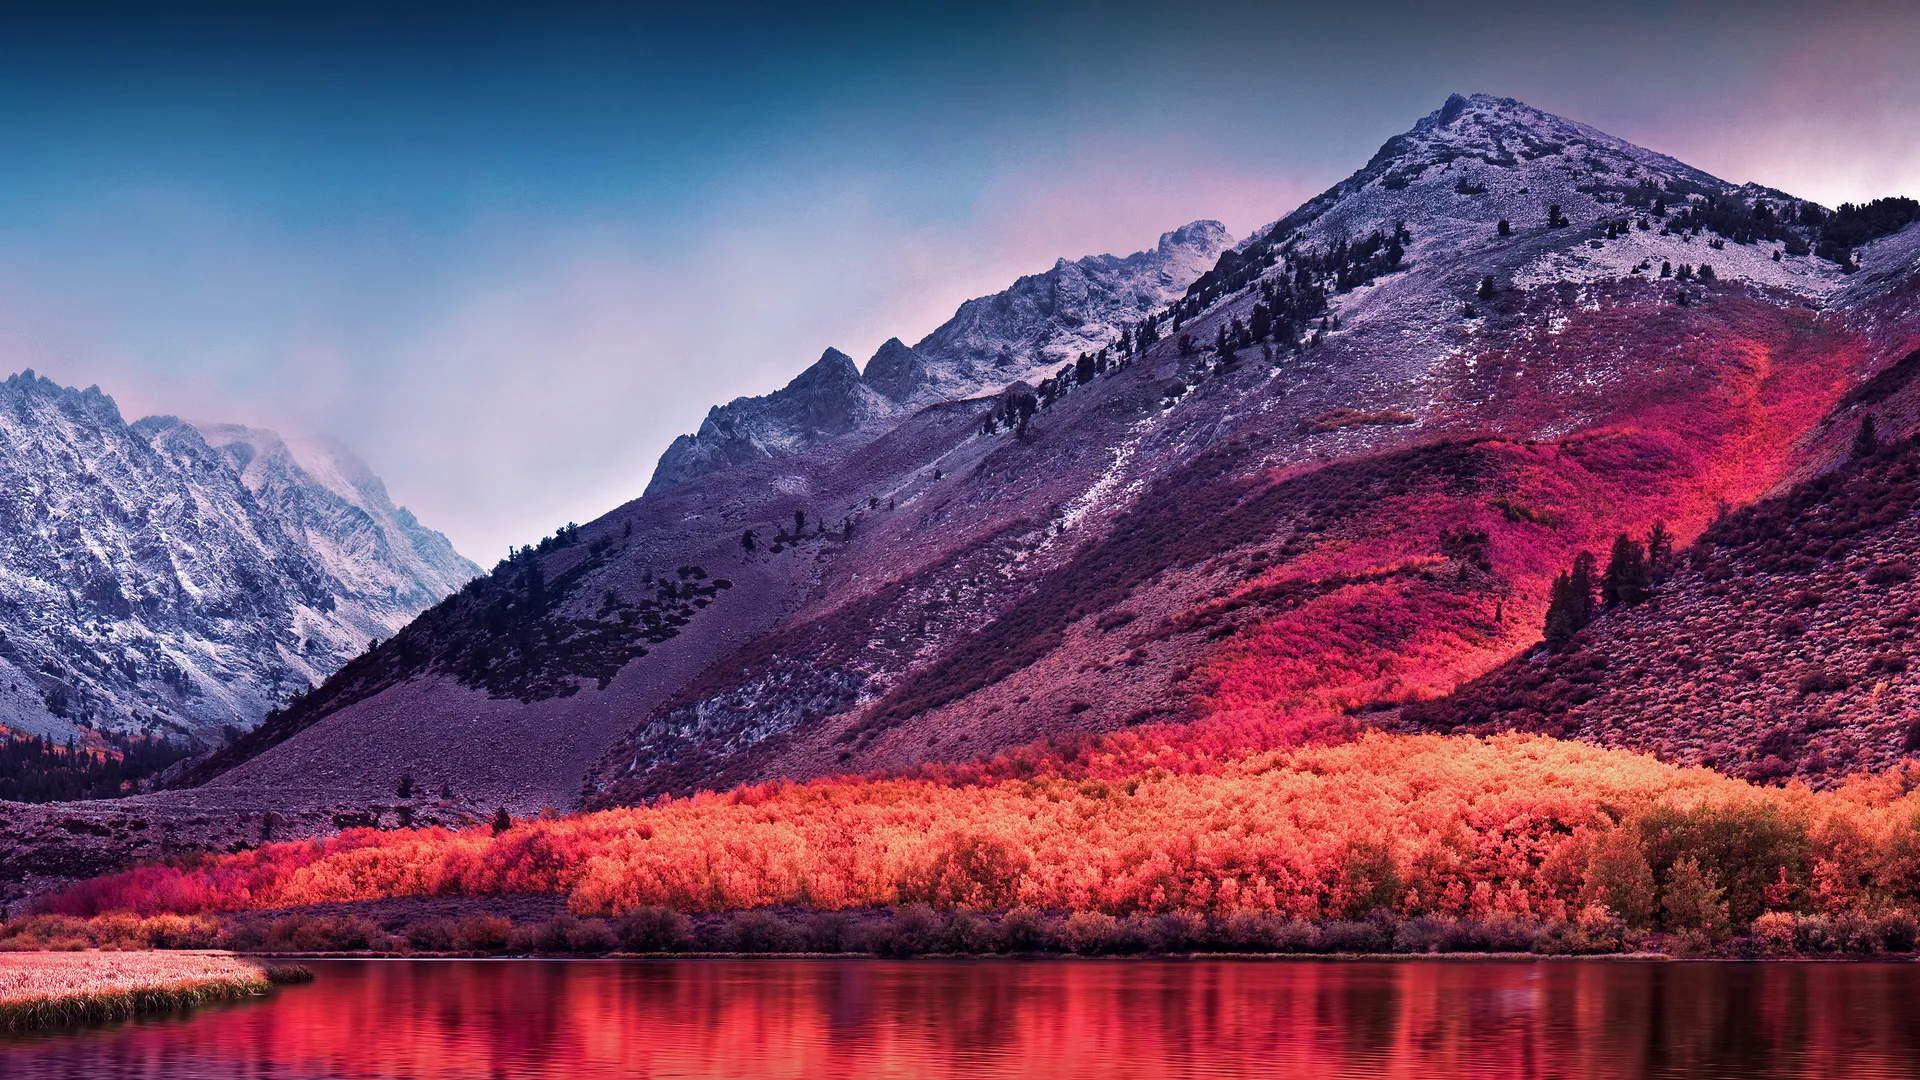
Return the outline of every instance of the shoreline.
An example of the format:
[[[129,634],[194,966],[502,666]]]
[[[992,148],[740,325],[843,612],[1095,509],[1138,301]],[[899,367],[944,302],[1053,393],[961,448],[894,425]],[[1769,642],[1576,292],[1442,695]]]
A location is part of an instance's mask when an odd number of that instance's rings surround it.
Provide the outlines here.
[[[244,958],[228,952],[148,950],[144,951],[0,952],[0,1032],[21,1033],[126,1020],[142,1016],[187,1012],[204,1005],[264,997],[277,986],[312,980],[312,974],[304,968],[272,965],[263,958]]]
[[[1635,928],[1601,908],[1582,912],[1578,921],[1512,917],[1403,916],[1380,910],[1363,919],[1302,921],[1275,914],[1237,913],[1223,918],[1184,913],[1117,917],[1089,912],[935,910],[925,905],[822,911],[784,907],[690,914],[645,907],[612,919],[568,913],[559,896],[433,897],[188,916],[117,913],[95,916],[33,915],[0,925],[0,950],[224,950],[241,957],[590,957],[789,958],[1034,957],[1470,958],[1789,959],[1920,959],[1920,925],[1904,907],[1868,916],[1765,913],[1743,931]]]
[[[243,954],[264,960],[583,962],[685,960],[716,961],[870,961],[894,963],[995,961],[1105,963],[1195,962],[1199,961],[1270,962],[1448,962],[1452,963],[1513,962],[1639,962],[1774,964],[1782,963],[1899,964],[1920,963],[1920,954],[1845,954],[1765,956],[1685,955],[1653,951],[1576,954],[1548,954],[1525,952],[1392,953],[1208,952],[1088,955],[1052,952],[1004,953],[930,953],[907,956],[891,956],[868,952],[618,952],[584,955],[570,954],[420,953],[373,951],[317,952],[294,951]]]

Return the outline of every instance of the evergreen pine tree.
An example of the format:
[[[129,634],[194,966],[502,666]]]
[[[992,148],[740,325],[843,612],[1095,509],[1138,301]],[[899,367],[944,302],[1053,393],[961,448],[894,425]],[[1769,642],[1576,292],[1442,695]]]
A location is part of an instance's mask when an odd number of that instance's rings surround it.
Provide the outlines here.
[[[1656,583],[1663,581],[1672,564],[1673,556],[1673,539],[1662,521],[1655,521],[1649,530],[1646,543],[1647,564],[1650,581]]]
[[[1634,606],[1644,601],[1651,579],[1646,556],[1641,544],[1622,532],[1615,540],[1602,581],[1602,601],[1609,606],[1617,605]]]
[[[1594,612],[1595,602],[1594,596],[1597,584],[1596,575],[1597,566],[1595,557],[1589,552],[1582,551],[1576,555],[1571,572],[1571,578],[1578,604],[1579,623],[1582,627],[1591,619]]]
[[[1511,235],[1511,227],[1510,223],[1507,219],[1501,218],[1497,224],[1497,234],[1502,237],[1506,237]]]
[[[1852,445],[1852,456],[1859,460],[1870,457],[1878,452],[1879,444],[1874,416],[1869,412],[1862,420]]]
[[[1484,276],[1479,286],[1477,294],[1478,299],[1486,301],[1493,299],[1495,295],[1495,285],[1493,276]]]
[[[513,828],[513,820],[503,805],[497,811],[492,822],[492,834],[497,836]]]
[[[1590,552],[1577,553],[1571,571],[1560,574],[1552,585],[1545,629],[1545,635],[1549,644],[1556,648],[1563,645],[1592,619],[1595,604],[1596,560]]]
[[[1561,647],[1579,630],[1581,623],[1577,616],[1577,604],[1570,573],[1563,571],[1554,580],[1550,588],[1550,598],[1545,620],[1544,637],[1549,646],[1555,648]]]

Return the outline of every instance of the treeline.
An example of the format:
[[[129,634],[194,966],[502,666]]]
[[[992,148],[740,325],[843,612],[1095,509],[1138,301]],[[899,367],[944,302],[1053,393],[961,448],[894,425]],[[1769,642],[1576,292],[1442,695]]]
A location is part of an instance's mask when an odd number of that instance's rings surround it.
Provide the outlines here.
[[[27,916],[0,926],[0,950],[230,949],[241,952],[363,952],[410,955],[807,954],[884,956],[1294,954],[1298,955],[1531,953],[1538,955],[1600,954],[1632,950],[1747,957],[1908,953],[1915,948],[1920,926],[1909,911],[1894,909],[1859,915],[1762,914],[1741,937],[1716,937],[1704,931],[1635,929],[1602,907],[1586,908],[1566,919],[1500,914],[1483,917],[1404,916],[1380,908],[1363,918],[1310,922],[1252,910],[1214,917],[1188,912],[1125,915],[1016,908],[1005,912],[945,910],[918,903],[827,913],[788,906],[702,916],[652,906],[612,919],[561,914],[548,919],[516,921],[502,914],[428,915],[400,922],[298,912],[272,917],[154,916],[111,915],[85,919],[54,915]],[[1699,904],[1698,895],[1674,902]]]
[[[1125,325],[1110,345],[1081,353],[1030,391],[1008,391],[980,419],[981,434],[993,435],[1004,430],[1024,437],[1037,410],[1049,408],[1076,387],[1127,367],[1131,360],[1161,341],[1177,335],[1181,357],[1193,356],[1210,343],[1222,371],[1233,367],[1239,350],[1262,345],[1271,360],[1277,351],[1297,353],[1318,344],[1339,323],[1330,313],[1329,296],[1348,292],[1404,267],[1406,248],[1413,237],[1402,221],[1390,231],[1377,230],[1357,241],[1342,238],[1324,251],[1301,247],[1295,237],[1275,233],[1240,250],[1230,250],[1166,309],[1148,314],[1138,322]],[[1249,314],[1220,322],[1211,343],[1197,341],[1180,330],[1227,294],[1257,285],[1260,296]],[[1166,397],[1177,398],[1189,388],[1178,380]]]
[[[1721,552],[1745,546],[1757,569],[1773,573],[1806,573],[1825,560],[1839,560],[1855,547],[1855,534],[1897,522],[1909,512],[1920,494],[1912,459],[1916,446],[1913,438],[1882,442],[1873,414],[1863,416],[1842,466],[1801,484],[1787,494],[1718,517],[1691,548],[1691,557],[1709,584],[1731,577]],[[1591,552],[1577,552],[1571,567],[1557,576],[1551,585],[1542,636],[1550,648],[1562,648],[1604,608],[1637,606],[1678,566],[1672,538],[1663,523],[1655,522],[1643,542],[1623,532],[1615,538],[1604,572]],[[1898,572],[1880,567],[1881,574]]]
[[[1168,309],[1175,332],[1184,321],[1197,316],[1223,296],[1247,287],[1276,265],[1284,265],[1284,273],[1271,276],[1276,288],[1304,300],[1294,311],[1281,306],[1272,312],[1273,317],[1293,316],[1296,326],[1323,314],[1327,295],[1344,293],[1403,268],[1406,248],[1413,238],[1403,221],[1397,223],[1392,231],[1377,230],[1356,242],[1342,238],[1331,247],[1320,251],[1300,246],[1297,236],[1269,236],[1240,250],[1224,252],[1215,266],[1190,285],[1185,296]],[[1262,297],[1272,307],[1274,296],[1269,292]]]
[[[0,800],[37,803],[117,797],[131,790],[135,784],[193,753],[193,746],[184,740],[108,735],[104,747],[80,747],[70,738],[64,744],[39,736],[10,736],[0,743]]]
[[[768,784],[626,809],[468,829],[368,830],[129,870],[41,900],[41,912],[86,917],[122,912],[268,919],[267,910],[418,896],[556,896],[577,916],[703,927],[771,907],[806,912],[796,926],[763,926],[763,940],[798,941],[807,928],[885,908],[930,912],[947,927],[989,912],[1030,912],[1066,933],[1111,942],[1154,928],[1194,927],[1184,948],[1258,939],[1262,951],[1319,949],[1357,925],[1469,935],[1478,927],[1516,924],[1601,942],[1673,934],[1687,951],[1721,946],[1743,934],[1794,950],[1878,934],[1876,948],[1909,949],[1920,890],[1920,800],[1908,771],[1857,780],[1835,791],[1759,787],[1705,770],[1677,768],[1637,754],[1533,736],[1453,737],[1370,734],[1341,745],[1223,755],[1163,753],[1155,768],[1074,779],[1049,771],[977,786],[885,777]]]

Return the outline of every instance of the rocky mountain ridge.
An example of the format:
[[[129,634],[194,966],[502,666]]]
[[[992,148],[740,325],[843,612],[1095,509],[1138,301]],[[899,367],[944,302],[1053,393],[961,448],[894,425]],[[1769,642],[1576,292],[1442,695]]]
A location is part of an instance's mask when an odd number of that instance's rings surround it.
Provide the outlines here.
[[[1097,255],[1071,261],[1061,257],[1049,271],[1020,278],[1006,291],[964,302],[952,318],[911,347],[892,337],[878,349],[862,372],[846,354],[831,349],[782,389],[761,397],[744,397],[713,408],[696,434],[679,436],[664,454],[646,491],[655,493],[748,461],[785,456],[894,418],[917,406],[993,393],[1019,380],[1036,383],[1079,355],[1112,347],[1125,329],[1178,296],[1226,250],[1232,238],[1217,221],[1197,221],[1162,235],[1155,248],[1125,257]]]
[[[79,732],[217,737],[223,727],[245,728],[325,676],[478,572],[447,541],[392,505],[378,479],[342,447],[314,444],[298,455],[271,432],[152,416],[129,425],[98,387],[78,392],[26,371],[0,387],[0,722],[10,730],[62,740]]]

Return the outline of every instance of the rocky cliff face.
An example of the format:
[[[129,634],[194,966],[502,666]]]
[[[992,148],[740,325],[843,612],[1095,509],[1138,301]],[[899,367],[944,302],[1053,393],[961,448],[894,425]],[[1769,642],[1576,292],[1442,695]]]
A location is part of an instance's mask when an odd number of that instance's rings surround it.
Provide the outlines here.
[[[202,429],[167,416],[126,424],[111,397],[65,388],[28,371],[0,383],[0,726],[62,739],[81,727],[124,732],[217,732],[223,725],[249,727],[288,696],[317,683],[376,638],[391,636],[422,608],[478,572],[439,537],[390,504],[378,480],[342,450],[308,453],[313,472],[273,433],[226,427]]]
[[[712,410],[696,435],[678,437],[664,454],[646,491],[651,493],[682,485],[701,475],[756,460],[780,458],[861,429],[873,435],[910,408],[993,393],[1018,380],[1036,382],[1081,354],[1114,346],[1123,330],[1182,294],[1228,247],[1232,239],[1217,221],[1199,221],[1162,235],[1154,249],[1123,257],[1097,255],[1071,261],[1062,258],[1047,272],[1020,278],[1006,291],[965,302],[951,319],[911,348],[895,337],[882,345],[861,372],[845,354],[833,349],[784,388],[764,397],[741,398]]]

